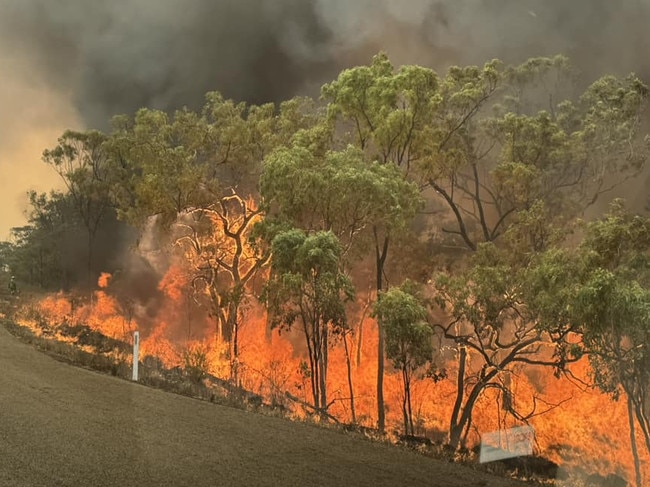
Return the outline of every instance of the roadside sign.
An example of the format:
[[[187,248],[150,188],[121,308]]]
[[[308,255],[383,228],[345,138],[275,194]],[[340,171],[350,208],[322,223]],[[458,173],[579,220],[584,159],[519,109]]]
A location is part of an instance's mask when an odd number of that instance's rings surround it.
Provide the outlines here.
[[[532,455],[533,451],[533,443],[535,436],[533,427],[528,426],[524,426],[487,433],[481,436],[480,457],[480,463],[485,463],[508,458],[523,456]]]

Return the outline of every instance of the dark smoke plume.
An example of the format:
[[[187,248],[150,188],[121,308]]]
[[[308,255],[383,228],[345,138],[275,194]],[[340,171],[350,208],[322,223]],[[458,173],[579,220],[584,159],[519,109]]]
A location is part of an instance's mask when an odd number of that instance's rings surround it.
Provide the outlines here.
[[[644,49],[650,45],[650,35],[645,27],[650,19],[647,0],[570,0],[271,0],[116,0],[108,3],[83,0],[4,0],[0,5],[0,40],[11,47],[57,89],[71,92],[76,107],[88,123],[102,126],[111,115],[147,106],[166,109],[199,105],[206,91],[217,89],[229,97],[252,102],[278,101],[331,78],[350,59],[365,61],[373,48],[394,51],[400,62],[422,62],[438,68],[450,63],[479,63],[497,56],[515,62],[534,55],[566,53],[589,75],[610,71],[649,71]]]
[[[314,51],[302,52],[301,46],[315,46],[326,41],[324,31],[308,3],[301,0],[285,0],[280,2],[223,0],[120,0],[109,2],[95,2],[84,0],[9,0],[0,3],[0,30],[3,43],[13,43],[34,67],[60,89],[72,89],[74,102],[86,120],[93,125],[103,125],[111,115],[147,106],[166,109],[201,103],[206,91],[218,89],[229,97],[254,102],[274,100],[292,96],[320,65]]]
[[[184,106],[199,108],[205,92],[218,89],[227,97],[257,103],[285,99],[297,94],[316,95],[321,84],[332,79],[342,67],[367,62],[372,54],[383,48],[396,63],[420,63],[442,71],[450,64],[481,63],[495,56],[514,63],[535,55],[568,54],[588,80],[609,71],[618,74],[634,71],[643,77],[650,77],[650,59],[646,54],[650,45],[650,0],[341,0],[115,0],[108,2],[88,0],[1,0],[0,5],[0,114],[0,185],[11,180],[1,202],[6,209],[0,221],[0,233],[16,222],[21,194],[31,186],[24,176],[41,170],[38,156],[43,148],[54,145],[55,135],[67,128],[105,128],[112,114],[129,113],[143,106],[170,110]]]

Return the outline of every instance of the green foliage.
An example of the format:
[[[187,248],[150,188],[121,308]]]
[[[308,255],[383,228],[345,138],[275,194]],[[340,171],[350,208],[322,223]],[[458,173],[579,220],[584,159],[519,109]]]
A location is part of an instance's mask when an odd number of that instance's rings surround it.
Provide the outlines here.
[[[417,66],[404,66],[396,70],[384,52],[374,57],[370,66],[361,66],[343,71],[335,81],[322,87],[322,98],[328,102],[328,116],[338,133],[343,134],[343,141],[354,145],[364,153],[366,159],[386,165],[399,167],[405,180],[410,176],[414,164],[419,164],[431,154],[431,141],[435,138],[436,130],[434,121],[438,119],[439,107],[442,101],[440,94],[440,80],[433,70]],[[375,257],[376,291],[382,291],[389,248],[392,243],[405,234],[382,221],[370,224]],[[377,395],[379,428],[383,430],[385,421],[383,395],[384,342],[382,328],[380,323],[378,346],[378,388]],[[407,228],[412,222],[410,217],[391,220],[401,222],[402,228]],[[412,204],[405,206],[400,204],[397,209],[420,208]]]
[[[312,104],[306,99],[298,98],[282,103],[277,113],[273,105],[251,106],[225,99],[217,91],[206,94],[206,102],[200,114],[184,108],[170,115],[158,110],[140,109],[133,119],[125,116],[114,117],[109,149],[116,176],[113,190],[122,218],[141,226],[149,216],[160,215],[164,223],[172,223],[180,213],[188,209],[206,206],[218,199],[226,188],[235,188],[243,195],[254,193],[262,159],[273,149],[287,143],[297,131],[312,126],[317,116]]]
[[[639,136],[641,118],[647,102],[648,90],[634,75],[624,79],[607,76],[598,80],[576,100],[567,95],[571,88],[568,61],[562,57],[534,58],[519,66],[503,68],[497,60],[482,67],[450,68],[441,88],[442,99],[436,117],[430,122],[429,151],[426,156],[417,158],[417,176],[438,193],[453,215],[454,225],[446,228],[446,233],[459,236],[468,248],[475,250],[480,242],[495,241],[509,228],[518,225],[518,215],[541,203],[555,220],[574,218],[603,194],[637,174],[647,159],[649,145]]]
[[[87,229],[82,222],[74,200],[71,195],[53,191],[49,194],[39,194],[33,191],[28,194],[30,205],[27,225],[11,229],[11,242],[3,242],[0,262],[7,265],[20,281],[46,289],[56,290],[68,288],[80,279],[79,256],[84,254]]]
[[[113,160],[120,170],[114,193],[116,198],[121,217],[133,224],[142,225],[148,216],[161,215],[164,222],[171,223],[179,213],[189,207],[199,206],[210,199],[210,191],[215,189],[208,176],[212,169],[210,165],[215,147],[208,143],[209,127],[200,116],[187,110],[178,111],[170,117],[161,110],[140,109],[132,120],[122,117],[115,119],[110,148]]]
[[[598,266],[625,274],[634,273],[629,277],[634,277],[646,285],[648,284],[648,271],[650,264],[646,250],[650,247],[650,224],[647,218],[639,215],[632,215],[626,211],[621,200],[615,200],[610,206],[610,212],[602,218],[586,225],[586,234],[581,247],[586,266]]]
[[[58,140],[58,145],[53,149],[43,151],[43,161],[53,167],[61,177],[67,188],[80,219],[87,228],[89,234],[94,235],[102,221],[111,209],[110,190],[111,170],[106,149],[108,137],[104,134],[97,131],[80,132],[66,131]]]
[[[426,309],[417,297],[410,292],[409,285],[407,284],[399,288],[392,288],[382,294],[373,307],[373,316],[381,319],[386,335],[386,355],[393,362],[393,366],[398,369],[408,368],[412,372],[431,360],[433,352],[432,339],[433,331],[430,325],[426,322],[427,314]]]
[[[309,235],[298,228],[277,234],[272,242],[271,277],[262,296],[262,300],[268,308],[272,326],[281,329],[289,329],[298,324],[304,335],[309,357],[310,378],[314,409],[323,412],[329,407],[326,392],[328,361],[329,334],[341,332],[347,325],[345,303],[354,298],[354,291],[350,279],[341,270],[341,248],[338,240],[332,232],[319,232]]]
[[[353,297],[353,289],[349,278],[340,271],[341,250],[339,242],[331,232],[320,232],[310,235],[299,229],[293,229],[277,235],[272,241],[271,277],[263,298],[273,316],[272,323],[274,327],[291,327],[298,318],[304,326],[313,327],[329,326],[340,327],[345,325],[345,310],[344,303]]]
[[[86,284],[91,284],[95,279],[93,275],[95,260],[96,239],[100,230],[114,215],[111,193],[112,170],[107,149],[108,139],[106,135],[97,131],[80,132],[66,131],[58,140],[58,145],[53,149],[43,151],[43,161],[55,169],[69,190],[65,196],[73,203],[73,209],[86,232]]]
[[[427,311],[418,296],[417,289],[412,282],[407,281],[399,288],[392,288],[379,296],[373,307],[373,315],[381,324],[385,334],[386,346],[386,355],[392,362],[394,367],[401,371],[404,394],[402,408],[403,413],[405,434],[414,434],[414,428],[411,395],[411,386],[414,372],[432,359],[433,352],[432,339],[433,331],[431,327],[426,321]],[[434,381],[438,376],[433,372]]]
[[[260,181],[260,190],[265,203],[276,219],[289,221],[308,231],[331,230],[344,244],[347,250],[363,233],[370,225],[380,225],[395,232],[407,228],[421,202],[417,187],[403,178],[398,169],[393,166],[367,162],[360,150],[350,146],[340,151],[328,151],[322,155],[316,154],[306,147],[294,144],[291,148],[278,149],[266,158]]]
[[[608,215],[587,225],[585,237],[578,251],[580,265],[579,282],[571,302],[571,317],[582,329],[585,346],[590,353],[596,384],[604,390],[616,394],[621,386],[635,403],[642,403],[644,392],[650,385],[650,375],[648,375],[650,338],[650,219],[627,213],[619,200],[612,206]],[[639,413],[648,417],[644,407],[639,406]]]
[[[553,248],[533,257],[532,261],[525,271],[522,282],[521,300],[526,306],[526,312],[537,324],[539,330],[560,330],[565,327],[579,333],[579,327],[572,326],[570,303],[577,287],[576,279],[579,274],[575,258],[569,251],[559,248]],[[574,349],[567,349],[571,357],[577,357],[578,350]]]
[[[426,138],[429,134],[428,125],[435,113],[440,102],[438,77],[432,70],[418,66],[405,66],[396,71],[384,52],[374,57],[370,66],[362,66],[342,71],[336,80],[322,87],[322,98],[328,102],[328,114],[331,121],[340,121],[347,129],[347,140],[366,152],[370,159],[402,166],[407,170],[426,145]]]

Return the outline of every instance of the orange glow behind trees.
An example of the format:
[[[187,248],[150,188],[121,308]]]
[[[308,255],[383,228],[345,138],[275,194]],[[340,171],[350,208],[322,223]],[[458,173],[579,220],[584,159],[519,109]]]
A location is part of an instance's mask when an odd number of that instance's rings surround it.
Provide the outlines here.
[[[633,477],[625,401],[614,402],[607,396],[564,378],[557,379],[550,370],[539,367],[528,369],[520,367],[510,376],[517,408],[523,411],[549,411],[531,419],[530,424],[535,428],[538,451],[553,460],[569,467],[578,467],[603,474],[616,472]],[[268,334],[265,313],[258,305],[249,311],[240,331],[240,383],[243,388],[262,395],[267,403],[286,408],[288,413],[299,419],[313,414],[287,398],[286,393],[310,403],[309,384],[300,363],[306,360],[306,351],[297,333]],[[141,351],[145,360],[147,356],[158,358],[167,367],[183,367],[183,352],[199,349],[208,357],[208,372],[218,377],[228,379],[231,370],[226,345],[207,320],[197,328],[193,339],[181,340],[176,337],[184,335],[186,324],[176,316],[168,317],[162,309],[153,328],[142,331]],[[115,299],[101,289],[94,293],[93,303],[80,306],[74,312],[71,298],[61,293],[41,300],[36,306],[45,320],[55,326],[60,323],[85,324],[106,335],[128,339],[123,330],[138,330],[137,320],[132,318],[130,328],[123,327],[130,322],[121,312]],[[415,432],[444,442],[456,385],[448,379],[437,383],[416,373],[411,390]],[[376,423],[376,356],[377,330],[375,321],[367,316],[364,322],[363,344],[358,365],[353,361],[352,373],[355,392],[355,406],[359,424],[374,427]],[[343,422],[351,422],[351,415],[343,344],[334,342],[329,355],[328,388],[332,404],[328,412]],[[501,395],[491,391],[480,398],[475,408],[470,443],[477,444],[481,433],[515,426],[519,423],[504,411]],[[387,426],[390,436],[402,428],[403,388],[399,372],[389,367],[385,379]],[[576,377],[587,381],[591,368],[585,359],[569,367]],[[171,267],[160,283],[173,283],[179,270]],[[650,475],[650,458],[641,450],[645,476]],[[447,363],[451,377],[458,361],[452,360]],[[352,335],[351,348],[357,350],[356,335]],[[33,322],[22,320],[24,324],[37,328]],[[101,280],[105,285],[110,276],[104,275]],[[538,397],[536,406],[531,400]]]
[[[92,292],[53,295],[41,301],[23,321],[38,333],[47,333],[43,320],[61,337],[67,327],[85,328],[129,345],[136,330],[141,334],[141,353],[147,364],[183,369],[187,377],[251,391],[295,417],[352,422],[395,436],[404,433],[429,436],[459,451],[478,443],[483,433],[529,423],[536,429],[538,451],[560,462],[603,473],[620,472],[632,479],[635,464],[648,479],[650,441],[639,462],[633,459],[625,405],[584,385],[614,369],[587,363],[588,344],[609,337],[599,326],[622,319],[609,313],[619,296],[592,279],[604,266],[587,258],[578,217],[608,191],[643,171],[650,147],[640,132],[650,90],[636,77],[604,76],[573,99],[575,87],[563,86],[572,73],[565,57],[533,58],[518,66],[504,66],[498,59],[481,66],[451,67],[443,77],[420,65],[395,68],[382,52],[369,65],[345,70],[322,90],[321,104],[299,97],[278,105],[249,106],[209,92],[201,112],[184,109],[171,114],[143,108],[133,116],[115,117],[112,132],[97,138],[96,154],[106,166],[105,202],[139,237],[136,252],[144,267],[105,269]],[[638,291],[634,324],[621,329],[618,342],[637,336],[642,357],[650,346],[645,310],[650,299],[646,246],[631,257],[643,266],[623,266],[617,278]],[[34,279],[33,251],[61,234],[47,233],[46,214],[23,229],[15,260],[20,277]],[[402,321],[385,309],[375,321],[367,311],[406,279],[414,279],[419,312]],[[409,331],[416,317],[427,340],[422,357],[395,353],[396,335],[387,335],[393,321]],[[286,235],[300,236],[307,242],[330,235],[337,245],[305,245],[304,253],[284,251],[276,245],[285,235],[288,249],[299,246]],[[66,282],[66,268],[53,265],[49,282]],[[385,344],[392,358],[402,371],[385,366]],[[577,292],[593,281],[596,299]],[[83,165],[76,174],[83,182],[92,168]],[[611,300],[595,320],[591,310]],[[332,279],[322,279],[323,261]],[[46,212],[48,196],[37,198]]]

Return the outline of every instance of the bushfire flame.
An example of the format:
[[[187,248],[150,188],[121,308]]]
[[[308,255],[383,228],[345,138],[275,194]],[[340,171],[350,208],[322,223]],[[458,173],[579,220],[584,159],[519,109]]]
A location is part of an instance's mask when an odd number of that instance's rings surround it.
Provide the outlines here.
[[[568,468],[577,467],[604,475],[613,472],[631,479],[634,475],[625,401],[614,401],[608,396],[565,379],[557,379],[550,370],[539,368],[533,370],[518,370],[510,374],[514,400],[519,411],[548,411],[529,420],[535,430],[538,450],[546,457]],[[187,277],[179,267],[172,266],[161,280],[159,288],[170,303],[161,308],[152,327],[142,327],[134,313],[128,312],[109,291],[110,274],[102,274],[89,302],[84,303],[78,298],[60,293],[41,300],[36,306],[41,317],[53,326],[84,324],[109,337],[130,342],[134,331],[142,333],[141,354],[159,359],[166,367],[186,367],[188,356],[204,357],[207,372],[228,381],[233,365],[228,357],[228,345],[220,340],[208,315],[200,321],[182,311],[188,306]],[[306,354],[299,334],[268,331],[265,313],[261,307],[251,306],[240,328],[240,351],[237,365],[239,386],[263,397],[268,403],[285,407],[299,417],[309,413],[287,399],[286,393],[309,403],[309,382],[304,365]],[[372,318],[363,319],[363,334],[348,337],[357,424],[373,427],[376,423],[376,370],[377,326]],[[437,382],[421,377],[412,386],[413,407],[418,434],[443,441],[455,396],[454,365],[449,363],[449,379]],[[329,412],[343,423],[352,421],[345,349],[338,343],[330,352],[330,365],[327,379],[329,395],[333,402]],[[505,411],[498,391],[487,391],[476,405],[470,439],[477,444],[481,433],[517,426],[517,422]],[[399,374],[392,370],[388,361],[385,390],[387,423],[393,431],[398,431],[402,423],[401,411],[402,391]],[[572,365],[572,373],[579,379],[588,379],[589,363],[583,360]],[[644,478],[650,478],[650,457],[640,449]],[[23,319],[22,324],[41,331],[35,320]],[[644,444],[640,434],[637,444]],[[533,396],[540,396],[534,405]]]

